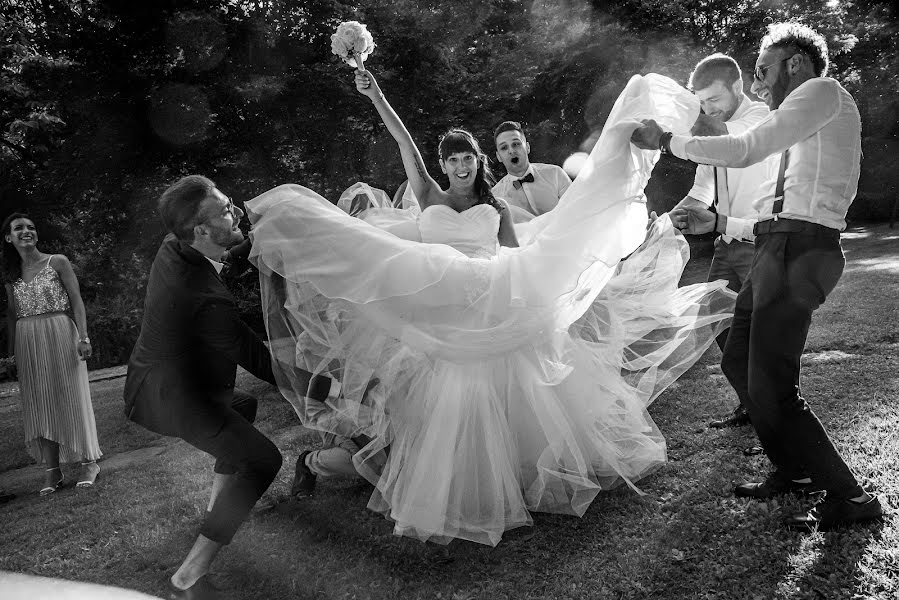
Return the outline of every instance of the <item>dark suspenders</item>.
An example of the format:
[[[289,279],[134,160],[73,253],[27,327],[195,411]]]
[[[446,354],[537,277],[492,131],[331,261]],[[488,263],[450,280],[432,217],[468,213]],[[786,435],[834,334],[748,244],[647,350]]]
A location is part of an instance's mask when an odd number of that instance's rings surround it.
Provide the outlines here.
[[[771,209],[774,216],[774,220],[778,220],[778,214],[783,211],[784,197],[785,172],[787,167],[788,157],[788,150],[785,150],[781,157],[778,177],[776,185],[773,208]]]

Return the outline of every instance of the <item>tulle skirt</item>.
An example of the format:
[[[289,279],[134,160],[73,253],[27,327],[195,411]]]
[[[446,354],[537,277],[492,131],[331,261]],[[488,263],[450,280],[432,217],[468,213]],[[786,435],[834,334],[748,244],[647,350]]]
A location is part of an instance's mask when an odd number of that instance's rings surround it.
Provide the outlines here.
[[[676,286],[688,257],[688,245],[665,216],[647,231],[644,187],[659,153],[638,151],[628,141],[638,117],[654,116],[676,131],[686,131],[699,113],[694,96],[664,77],[634,77],[619,99],[588,164],[554,210],[527,223],[521,230],[521,248],[504,248],[492,259],[469,258],[448,246],[415,240],[414,219],[388,208],[354,219],[308,188],[292,185],[276,188],[247,203],[254,243],[251,258],[260,270],[263,307],[279,386],[306,426],[345,435],[363,434],[372,440],[353,457],[358,470],[377,487],[368,506],[393,520],[396,533],[441,543],[457,538],[495,546],[505,530],[530,523],[532,510],[582,515],[599,491],[636,482],[666,461],[665,441],[646,409],[662,390],[692,365],[729,323],[735,297],[723,281],[681,288]],[[334,375],[343,383],[343,397],[326,405],[308,401],[296,368]]]
[[[51,313],[16,320],[16,354],[25,440],[29,453],[39,464],[42,460],[39,439],[43,438],[59,443],[60,462],[96,460],[101,457],[91,398],[86,363],[77,356],[78,331],[71,318],[64,313]]]

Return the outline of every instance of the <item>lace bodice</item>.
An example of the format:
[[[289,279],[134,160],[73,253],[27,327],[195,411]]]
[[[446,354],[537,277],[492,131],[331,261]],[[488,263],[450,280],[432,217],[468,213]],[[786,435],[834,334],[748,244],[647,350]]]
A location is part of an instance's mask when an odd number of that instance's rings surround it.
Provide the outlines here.
[[[501,216],[494,207],[486,204],[478,204],[462,212],[458,212],[447,205],[433,205],[424,210],[419,217],[419,227],[422,241],[426,243],[436,243],[449,245],[467,256],[475,258],[489,258],[497,254],[497,235]]]
[[[48,258],[47,265],[29,282],[25,282],[21,277],[12,284],[17,318],[21,318],[55,312],[64,312],[70,309],[70,301],[67,292],[55,269],[50,266]]]

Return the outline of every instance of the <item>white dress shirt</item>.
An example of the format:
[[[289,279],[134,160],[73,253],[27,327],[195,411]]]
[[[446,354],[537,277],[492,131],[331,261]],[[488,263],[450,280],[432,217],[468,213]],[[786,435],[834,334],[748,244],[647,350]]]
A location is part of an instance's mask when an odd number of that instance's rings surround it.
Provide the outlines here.
[[[215,260],[208,257],[205,257],[210,263],[214,268],[217,274],[220,274],[224,267],[224,263]]]
[[[563,194],[571,184],[571,180],[562,168],[556,165],[539,163],[530,163],[528,170],[522,177],[516,177],[508,174],[501,179],[492,189],[494,196],[506,200],[510,205],[519,207],[536,216],[546,213],[554,208]],[[517,190],[513,183],[528,174],[533,174],[535,181],[524,183]]]
[[[759,217],[758,212],[754,205],[755,201],[774,196],[774,181],[770,180],[772,168],[776,181],[779,155],[775,155],[755,164],[744,168],[717,168],[719,197],[717,212],[728,217],[725,232],[722,236],[723,241],[730,243],[734,238],[747,241],[754,239],[752,230]],[[729,135],[738,135],[744,133],[764,120],[769,115],[769,109],[764,103],[750,100],[745,96],[732,117],[724,123]],[[696,169],[694,184],[688,195],[710,206],[714,203],[716,192],[716,167],[700,163]]]
[[[713,137],[672,136],[671,152],[679,157],[706,164],[731,167],[744,167],[757,163],[775,153],[778,167],[781,153],[789,149],[785,178],[783,210],[779,217],[806,221],[841,230],[846,228],[846,213],[857,192],[861,153],[861,124],[858,109],[851,95],[833,78],[820,77],[808,80],[791,92],[779,107],[755,127],[741,134]],[[755,206],[762,220],[773,218],[774,190],[778,168],[770,170],[770,194],[756,201]]]

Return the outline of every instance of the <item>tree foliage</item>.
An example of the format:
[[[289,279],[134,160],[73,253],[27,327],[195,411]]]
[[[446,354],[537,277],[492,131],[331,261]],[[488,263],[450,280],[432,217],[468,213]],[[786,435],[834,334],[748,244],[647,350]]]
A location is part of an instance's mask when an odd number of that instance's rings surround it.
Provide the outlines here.
[[[392,192],[404,178],[397,150],[369,103],[353,91],[352,70],[330,54],[330,35],[341,20],[365,21],[378,44],[368,63],[436,174],[436,140],[445,129],[460,125],[471,129],[491,154],[493,126],[509,118],[526,123],[534,160],[561,163],[569,153],[591,148],[617,95],[632,74],[655,71],[684,82],[696,61],[713,50],[730,52],[749,73],[767,21],[798,17],[814,25],[827,36],[833,52],[833,73],[855,96],[863,113],[867,154],[881,159],[866,162],[863,178],[876,190],[895,189],[899,70],[895,9],[889,1],[757,0],[562,0],[460,0],[451,3],[428,0],[156,0],[7,0],[0,21],[0,202],[4,212],[25,207],[34,215],[49,247],[68,253],[77,267],[95,331],[103,331],[96,364],[122,361],[134,340],[147,272],[163,232],[155,214],[155,198],[175,178],[195,171],[208,175],[237,200],[248,199],[280,182],[299,182],[333,199],[358,179]],[[656,207],[664,207],[686,191],[692,167],[665,159],[647,191]],[[237,283],[248,316],[257,311],[252,273]],[[869,202],[871,216],[887,210]]]

